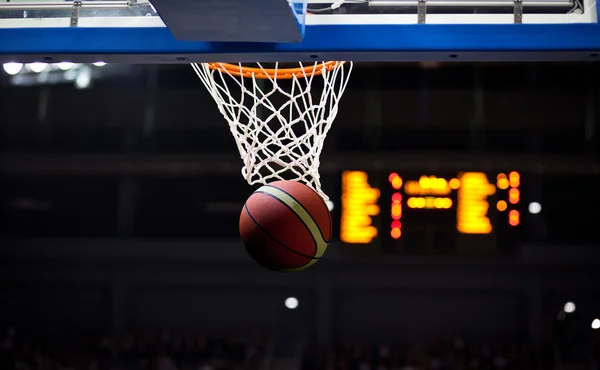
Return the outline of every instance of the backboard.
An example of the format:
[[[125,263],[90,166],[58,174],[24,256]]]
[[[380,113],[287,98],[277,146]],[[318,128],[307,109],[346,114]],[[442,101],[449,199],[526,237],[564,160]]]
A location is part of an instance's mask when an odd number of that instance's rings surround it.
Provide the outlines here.
[[[600,28],[595,0],[285,0],[153,0],[151,5],[147,0],[80,0],[70,1],[48,0],[0,0],[0,62],[62,62],[163,63],[273,61],[351,60],[356,61],[461,60],[600,60]]]

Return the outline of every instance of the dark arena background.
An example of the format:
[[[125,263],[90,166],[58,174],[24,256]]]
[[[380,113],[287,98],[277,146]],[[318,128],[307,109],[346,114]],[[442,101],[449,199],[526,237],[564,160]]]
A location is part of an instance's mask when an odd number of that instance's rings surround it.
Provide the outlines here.
[[[240,175],[241,162],[225,120],[189,66],[30,65],[20,71],[0,71],[0,204],[0,280],[1,370],[137,370],[335,370],[598,369],[600,356],[600,68],[598,63],[494,64],[357,64],[321,158],[322,187],[330,195],[335,237],[323,259],[305,272],[286,275],[265,270],[251,260],[239,239],[238,222],[241,206],[253,190]]]

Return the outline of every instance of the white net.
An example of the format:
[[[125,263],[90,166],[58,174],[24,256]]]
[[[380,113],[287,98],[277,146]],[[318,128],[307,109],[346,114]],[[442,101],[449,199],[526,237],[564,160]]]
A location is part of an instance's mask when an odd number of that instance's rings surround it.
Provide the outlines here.
[[[320,156],[326,136],[338,111],[338,105],[345,89],[352,69],[352,62],[318,62],[308,65],[301,64],[294,70],[281,68],[277,62],[273,68],[265,68],[258,62],[258,68],[251,69],[223,63],[213,63],[191,64],[195,71],[216,102],[220,111],[227,121],[243,162],[242,175],[249,184],[265,184],[278,180],[293,180],[302,182],[312,188],[327,201],[327,195],[322,191],[319,172]]]

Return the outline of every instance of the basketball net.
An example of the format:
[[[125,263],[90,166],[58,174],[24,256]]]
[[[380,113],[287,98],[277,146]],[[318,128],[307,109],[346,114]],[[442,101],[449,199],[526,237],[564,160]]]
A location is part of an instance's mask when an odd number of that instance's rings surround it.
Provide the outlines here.
[[[300,62],[298,68],[281,68],[277,62],[273,68],[265,68],[260,62],[256,68],[245,67],[240,64],[216,63],[191,64],[195,71],[217,104],[219,110],[227,121],[243,162],[242,175],[250,185],[267,183],[278,180],[300,181],[313,189],[327,201],[327,195],[322,191],[319,172],[320,156],[326,136],[337,114],[339,102],[347,85],[352,68],[352,62],[317,62],[306,65]],[[319,80],[323,82],[322,88],[311,85]],[[281,80],[290,81],[284,84]]]

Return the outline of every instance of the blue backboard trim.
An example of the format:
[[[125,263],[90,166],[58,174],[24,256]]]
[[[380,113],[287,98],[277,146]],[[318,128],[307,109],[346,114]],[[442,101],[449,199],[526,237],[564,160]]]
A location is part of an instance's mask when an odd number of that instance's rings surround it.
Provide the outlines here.
[[[517,60],[520,54],[541,55],[564,51],[576,59],[596,58],[600,50],[600,25],[596,23],[547,25],[549,24],[439,25],[314,25],[306,27],[304,40],[300,43],[218,43],[177,41],[167,28],[52,28],[0,29],[0,61],[23,59],[33,59],[67,56],[74,61],[88,61],[92,58],[100,58],[109,62],[177,62],[221,60],[230,61],[304,60],[315,59],[394,60],[412,59],[411,54],[417,59],[443,59],[454,56],[480,55],[485,59]]]
[[[305,34],[306,24],[307,9],[308,5],[307,0],[290,0],[290,5],[294,14],[296,18],[297,23],[303,38]]]

